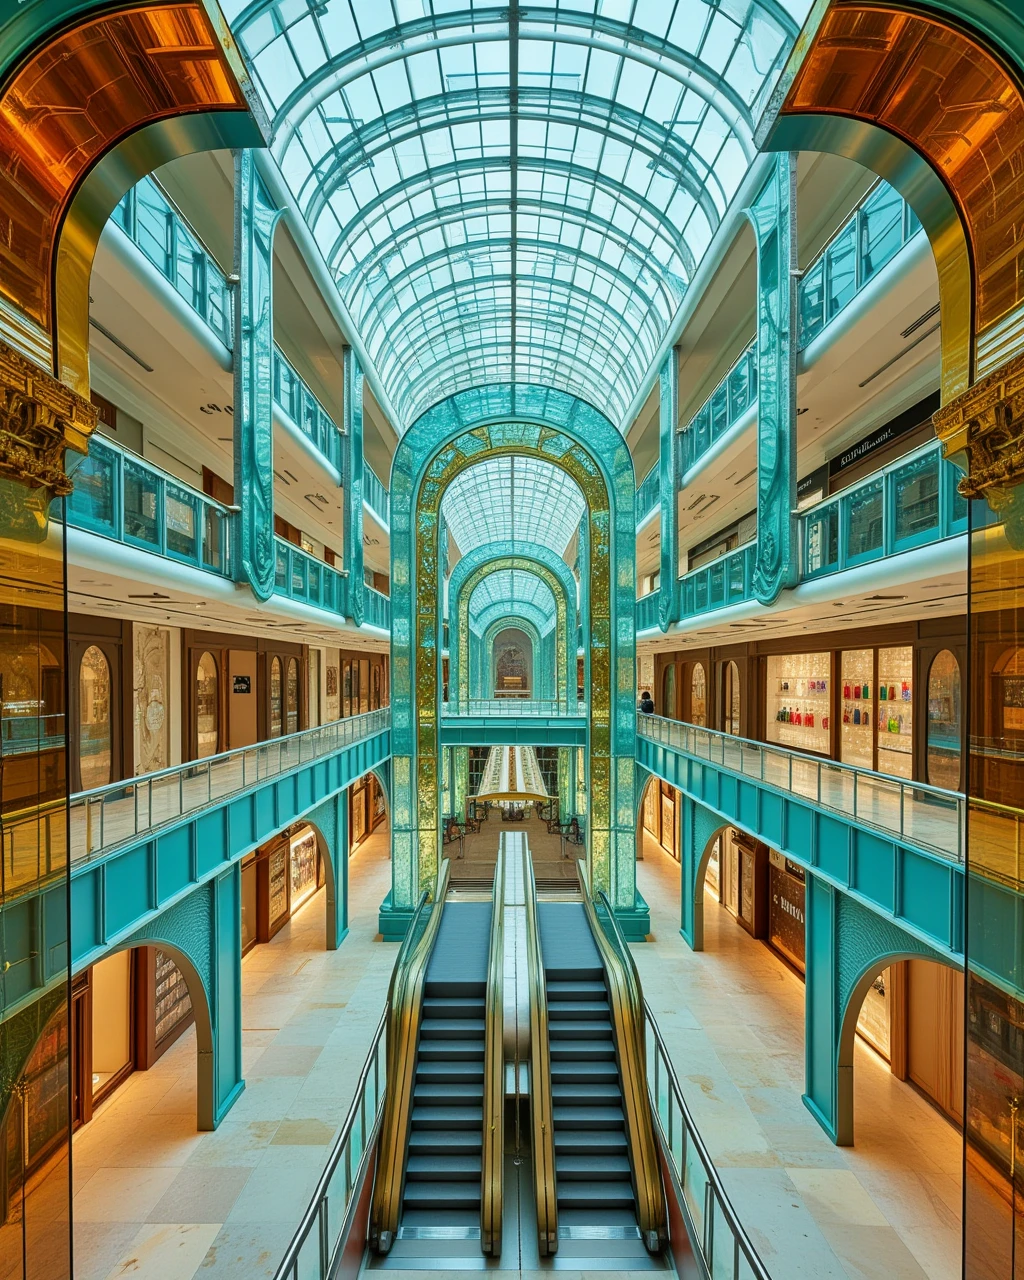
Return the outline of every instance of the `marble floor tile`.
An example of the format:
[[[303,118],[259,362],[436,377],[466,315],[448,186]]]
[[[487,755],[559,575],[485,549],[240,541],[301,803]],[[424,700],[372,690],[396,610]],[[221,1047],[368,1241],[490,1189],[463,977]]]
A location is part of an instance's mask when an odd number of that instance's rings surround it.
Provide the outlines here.
[[[167,1280],[170,1276],[192,1277],[206,1255],[219,1227],[207,1224],[147,1224],[142,1227],[126,1253],[110,1271],[106,1280],[124,1280],[128,1276],[134,1280]]]
[[[252,1169],[247,1167],[189,1165],[179,1173],[149,1214],[148,1221],[154,1223],[222,1224],[230,1212],[251,1175]]]
[[[73,1222],[143,1223],[177,1176],[176,1169],[159,1167],[149,1168],[100,1168],[72,1201]]]

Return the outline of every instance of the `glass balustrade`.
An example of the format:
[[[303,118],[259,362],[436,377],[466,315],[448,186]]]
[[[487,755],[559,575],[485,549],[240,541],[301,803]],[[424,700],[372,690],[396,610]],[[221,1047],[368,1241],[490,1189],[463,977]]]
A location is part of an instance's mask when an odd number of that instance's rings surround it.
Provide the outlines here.
[[[756,542],[749,542],[742,547],[708,564],[686,574],[680,580],[680,616],[686,618],[750,599],[752,594],[752,577],[756,554]]]
[[[860,823],[899,837],[908,843],[961,864],[964,858],[964,797],[960,794],[917,782],[905,781],[845,764],[652,715],[638,716],[637,733],[691,756],[714,763],[731,772],[753,778],[771,787],[802,798]]]
[[[67,500],[68,524],[223,576],[232,577],[232,511],[101,436],[92,435],[88,454],[74,472],[74,490]],[[54,505],[54,514],[59,516],[59,503]]]
[[[340,472],[342,465],[342,436],[334,421],[279,348],[275,345],[272,374],[274,402],[327,461]]]
[[[390,513],[388,492],[384,485],[369,465],[364,458],[363,479],[363,485],[364,499],[371,509],[385,526],[389,526]]]
[[[660,463],[655,463],[637,490],[635,500],[635,520],[638,525],[658,506],[660,499]]]
[[[757,398],[757,374],[756,343],[753,339],[742,352],[730,370],[683,430],[681,443],[682,453],[682,468],[685,473],[741,418]]]
[[[364,585],[364,623],[385,630],[390,630],[391,608],[389,598],[368,585]]]
[[[282,538],[275,536],[275,593],[343,616],[347,611],[346,579],[336,569]]]
[[[582,716],[586,714],[586,702],[573,700],[567,704],[553,699],[498,698],[494,699],[473,699],[445,702],[442,707],[442,717],[448,717],[464,715],[490,717],[529,717]]]
[[[112,219],[131,239],[151,263],[227,347],[232,346],[232,317],[231,290],[225,274],[155,181],[147,176],[129,190],[115,208]]]
[[[390,728],[390,708],[384,708],[146,775],[131,778],[74,795],[69,803],[72,863],[94,858],[168,823],[178,821],[198,811]]]
[[[656,590],[638,599],[636,603],[636,631],[641,632],[659,627],[659,611],[660,591]]]

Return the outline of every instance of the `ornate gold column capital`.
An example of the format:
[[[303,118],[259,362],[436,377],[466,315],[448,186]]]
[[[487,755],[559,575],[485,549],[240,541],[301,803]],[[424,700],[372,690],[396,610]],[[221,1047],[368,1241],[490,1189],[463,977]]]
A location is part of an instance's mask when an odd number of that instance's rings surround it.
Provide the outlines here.
[[[71,493],[72,484],[65,466],[65,450],[70,449],[85,456],[88,450],[88,441],[97,424],[97,410],[90,402],[0,340],[0,476],[32,489],[44,488],[51,498]]]
[[[966,472],[959,484],[959,492],[968,499],[983,497],[992,509],[1004,519],[1008,539],[1013,547],[1024,547],[1024,355],[1017,355],[933,414],[933,422],[937,435],[944,445],[946,456]]]

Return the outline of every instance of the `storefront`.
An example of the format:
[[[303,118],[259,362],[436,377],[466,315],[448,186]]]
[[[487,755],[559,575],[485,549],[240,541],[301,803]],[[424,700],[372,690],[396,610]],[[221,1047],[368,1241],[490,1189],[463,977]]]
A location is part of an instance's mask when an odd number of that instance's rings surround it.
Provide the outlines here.
[[[773,849],[769,858],[769,885],[768,938],[770,945],[802,974],[806,965],[805,902],[806,892],[805,873],[803,869]]]
[[[324,882],[324,872],[316,831],[308,825],[300,825],[292,831],[276,837],[247,858],[242,864],[242,920],[243,954],[255,944],[269,942]]]
[[[715,841],[709,856],[705,876],[705,888],[753,937],[764,938],[767,930],[768,850],[752,837],[733,828],[727,828]]]
[[[832,679],[832,653],[826,652],[768,656],[766,667],[766,740],[790,748],[830,756],[832,748],[831,701]]]
[[[350,856],[359,846],[387,817],[385,796],[382,786],[373,772],[363,775],[349,790],[349,850]]]
[[[846,650],[840,654],[842,690],[840,759],[845,763],[907,779],[913,778],[914,649],[908,646]]]
[[[679,793],[664,781],[653,778],[646,789],[641,813],[643,827],[661,846],[672,857],[679,861],[677,809],[680,801]]]

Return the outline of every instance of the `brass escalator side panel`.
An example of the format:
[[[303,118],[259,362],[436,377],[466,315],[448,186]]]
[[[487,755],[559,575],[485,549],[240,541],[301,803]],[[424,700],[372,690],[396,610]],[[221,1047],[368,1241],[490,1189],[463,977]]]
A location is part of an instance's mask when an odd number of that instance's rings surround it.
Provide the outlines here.
[[[504,1041],[504,916],[505,842],[503,836],[499,846],[494,878],[485,1006],[485,1044],[481,1181],[481,1249],[486,1254],[497,1257],[501,1255],[503,1201],[505,1066]]]
[[[539,1251],[542,1257],[557,1253],[558,1239],[557,1188],[555,1162],[553,1109],[546,982],[540,941],[534,873],[528,845],[523,841],[523,874],[530,1011],[531,1099],[531,1129]]]
[[[439,929],[450,876],[450,862],[445,858],[440,865],[432,901],[424,893],[411,922],[394,968],[389,993],[387,1020],[386,1089],[370,1220],[370,1240],[375,1251],[386,1253],[395,1239],[400,1217],[409,1139],[413,1092],[426,972]],[[426,924],[420,929],[426,912]]]
[[[601,892],[600,901],[609,922],[610,939],[597,913],[585,866],[581,860],[579,867],[584,909],[604,966],[609,993],[618,1058],[629,1155],[639,1226],[645,1243],[651,1252],[660,1251],[667,1239],[667,1212],[657,1143],[646,1075],[645,1017],[641,983],[631,953],[606,896]]]

